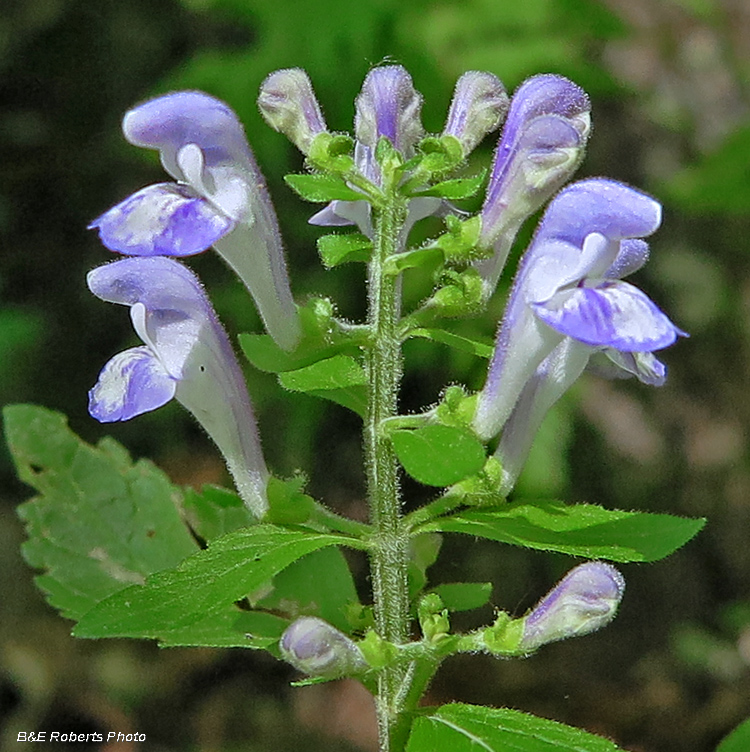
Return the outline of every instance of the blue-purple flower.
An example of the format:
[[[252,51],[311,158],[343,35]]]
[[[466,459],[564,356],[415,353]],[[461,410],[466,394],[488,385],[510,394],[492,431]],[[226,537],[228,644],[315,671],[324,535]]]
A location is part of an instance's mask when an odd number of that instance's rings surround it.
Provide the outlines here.
[[[557,75],[545,74],[529,78],[515,92],[495,155],[481,215],[480,247],[495,250],[492,257],[476,265],[485,282],[486,295],[494,291],[514,238],[523,221],[542,206],[572,175],[582,160],[590,128],[590,102],[584,91],[566,78]]]
[[[356,139],[354,156],[357,169],[375,185],[380,185],[382,180],[380,168],[375,159],[375,149],[381,137],[386,137],[405,160],[415,155],[415,146],[424,133],[421,118],[422,97],[415,89],[410,75],[401,65],[375,67],[366,77],[361,91],[356,100],[355,133]],[[338,226],[357,225],[362,232],[369,237],[373,236],[369,202],[363,201],[345,201],[335,200],[310,218],[310,224],[325,226]],[[410,200],[409,216],[403,232],[404,239],[415,222],[441,210],[442,199],[431,197],[423,197]]]
[[[202,92],[185,91],[172,93],[143,103],[126,114],[122,125],[125,138],[134,145],[159,150],[163,167],[177,182],[151,185],[137,192],[95,220],[89,227],[98,228],[101,240],[110,250],[134,256],[188,256],[203,251],[212,245],[240,277],[252,295],[269,332],[281,347],[290,349],[297,343],[300,333],[297,310],[291,294],[278,224],[263,177],[250,150],[240,121],[226,104]]]
[[[463,74],[457,82],[442,135],[455,137],[461,145],[464,158],[470,153],[484,137],[498,128],[503,121],[508,109],[509,100],[502,82],[490,72],[470,71]]]
[[[325,120],[308,76],[304,70],[297,68],[289,68],[273,72],[266,78],[261,86],[258,99],[258,106],[266,122],[275,130],[284,134],[299,148],[302,153],[307,155],[315,137],[327,131]]]
[[[519,646],[523,650],[533,651],[545,644],[570,637],[586,635],[607,625],[614,617],[624,593],[625,581],[621,574],[615,567],[600,561],[590,561],[582,564],[569,571],[565,576],[529,613],[524,619],[523,633]]]
[[[562,362],[572,358],[567,374],[556,372],[552,362],[547,372],[562,383],[568,381],[569,373],[580,372],[591,355],[602,350],[619,369],[629,370],[648,383],[659,383],[660,369],[650,354],[672,344],[682,333],[643,292],[619,278],[637,269],[647,258],[648,246],[641,238],[652,234],[661,222],[661,207],[654,199],[619,182],[598,178],[578,182],[563,190],[551,203],[519,267],[499,331],[485,386],[480,394],[474,424],[478,434],[487,440],[500,432],[524,389],[540,365],[567,336],[583,348],[578,351],[573,344]]]
[[[297,669],[309,675],[331,678],[363,672],[368,666],[361,651],[350,638],[327,622],[317,617],[305,616],[297,619],[287,628],[280,639],[279,646],[282,656]]]
[[[174,397],[198,420],[223,454],[241,496],[248,507],[259,518],[267,511],[266,486],[269,476],[263,456],[254,415],[243,376],[226,334],[218,320],[197,278],[183,264],[166,257],[125,258],[97,268],[88,274],[87,281],[92,293],[106,301],[129,306],[133,326],[144,344],[118,354],[105,365],[89,395],[89,413],[100,422],[124,421],[162,406]]]

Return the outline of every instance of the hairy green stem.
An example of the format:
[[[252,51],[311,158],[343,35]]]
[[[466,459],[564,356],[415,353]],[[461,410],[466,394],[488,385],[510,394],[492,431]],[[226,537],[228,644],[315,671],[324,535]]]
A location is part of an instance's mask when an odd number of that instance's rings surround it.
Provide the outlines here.
[[[384,260],[399,250],[398,245],[407,210],[406,201],[392,191],[382,207],[374,211],[375,240],[368,281],[368,324],[371,330],[372,342],[367,358],[369,398],[364,430],[364,442],[371,521],[374,530],[371,553],[371,570],[376,626],[381,638],[398,645],[405,643],[409,636],[409,611],[407,575],[409,537],[402,520],[398,467],[391,443],[381,429],[383,421],[396,415],[398,394],[402,376],[402,354],[398,329],[400,318],[400,290],[398,278],[384,273]],[[407,667],[397,665],[384,668],[379,675],[376,703],[381,752],[398,752],[404,748],[408,731],[404,703],[410,682]]]

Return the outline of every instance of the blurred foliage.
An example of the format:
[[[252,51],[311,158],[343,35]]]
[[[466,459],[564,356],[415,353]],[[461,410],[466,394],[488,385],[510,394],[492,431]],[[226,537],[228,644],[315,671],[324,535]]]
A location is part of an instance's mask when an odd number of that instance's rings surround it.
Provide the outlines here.
[[[522,490],[601,506],[710,517],[701,537],[664,563],[624,569],[629,589],[618,620],[598,635],[549,647],[528,661],[502,663],[471,655],[451,661],[437,677],[430,700],[485,703],[521,708],[611,736],[625,748],[650,752],[708,752],[749,713],[750,678],[743,628],[723,621],[729,604],[750,600],[750,458],[746,447],[750,419],[750,266],[747,259],[750,230],[750,10],[744,0],[409,0],[276,2],[267,0],[5,0],[0,7],[0,401],[34,401],[69,414],[73,430],[94,442],[107,432],[86,414],[86,393],[106,359],[135,340],[127,315],[90,297],[83,280],[88,269],[111,258],[85,225],[134,189],[163,178],[155,156],[126,145],[118,132],[121,114],[139,99],[176,87],[202,88],[230,102],[243,120],[278,207],[298,299],[321,294],[334,298],[343,316],[361,316],[363,269],[349,263],[324,273],[314,248],[319,231],[305,224],[311,211],[283,185],[283,175],[302,166],[295,149],[263,124],[254,104],[262,78],[279,66],[307,68],[332,129],[350,129],[354,98],[369,67],[387,59],[405,64],[424,96],[427,130],[440,130],[456,77],[469,68],[492,70],[512,89],[527,75],[547,70],[571,76],[592,94],[595,129],[579,176],[604,174],[652,190],[665,204],[665,223],[652,242],[652,261],[636,280],[693,336],[665,354],[671,376],[663,390],[585,377],[551,414],[535,447]],[[160,652],[150,644],[73,642],[63,622],[44,605],[18,552],[22,537],[12,507],[27,496],[3,457],[0,520],[0,579],[5,596],[0,627],[0,746],[10,746],[18,729],[145,731],[149,749],[373,749],[372,707],[353,683],[290,690],[291,670],[262,656],[179,649]],[[300,468],[310,475],[310,490],[346,514],[363,515],[359,419],[312,396],[282,391],[273,375],[247,370],[270,465],[282,476]],[[493,581],[492,605],[522,613],[570,562],[447,535],[432,574],[435,582]],[[208,441],[175,404],[109,430],[137,456],[148,456],[180,483],[227,482],[223,469]],[[407,375],[401,406],[408,411],[436,401],[447,382],[481,387],[484,362],[430,340],[412,340],[406,345]],[[205,281],[230,332],[261,330],[242,287],[212,254],[189,261]],[[491,337],[503,306],[498,294],[489,317],[455,324],[455,333],[478,339]],[[454,618],[466,628],[491,618],[491,607]],[[368,597],[364,557],[351,557],[363,598]],[[490,164],[491,143],[476,152],[467,175]],[[405,296],[415,302],[430,291],[407,275]],[[408,499],[425,500],[431,491],[408,481]],[[730,655],[733,670],[711,670]]]

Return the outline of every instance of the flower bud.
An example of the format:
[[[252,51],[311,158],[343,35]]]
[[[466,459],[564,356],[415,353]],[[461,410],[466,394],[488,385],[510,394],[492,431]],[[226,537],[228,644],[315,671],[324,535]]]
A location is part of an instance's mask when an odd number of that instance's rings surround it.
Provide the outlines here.
[[[461,144],[464,157],[468,155],[486,135],[496,130],[504,119],[508,109],[509,99],[502,82],[495,75],[485,72],[471,71],[462,75],[456,85],[443,134],[454,136]]]
[[[590,127],[590,103],[584,91],[567,79],[554,75],[540,75],[529,79],[515,92],[495,155],[481,216],[482,226],[479,241],[480,248],[494,248],[493,258],[478,262],[477,266],[486,282],[486,291],[489,295],[495,288],[515,236],[523,221],[542,206],[573,174],[583,158]]]
[[[423,129],[420,117],[421,113],[422,97],[414,88],[410,74],[401,66],[385,66],[372,69],[364,81],[362,89],[356,100],[355,134],[357,139],[361,144],[374,150],[380,137],[387,137],[395,149],[403,154],[410,156],[416,143],[422,137]]]
[[[261,85],[258,101],[260,112],[270,127],[288,137],[304,154],[308,154],[311,143],[316,136],[327,130],[324,119],[309,78],[304,70],[297,68],[277,70],[270,74]]]
[[[523,650],[532,651],[547,643],[575,636],[581,636],[597,630],[609,623],[614,617],[624,592],[625,582],[620,572],[611,565],[598,561],[583,563],[571,570],[531,611],[524,619],[523,635],[519,647]]]
[[[314,617],[301,617],[292,623],[283,634],[278,645],[284,659],[296,668],[310,676],[332,678],[359,673],[367,668],[367,664],[359,648],[349,637],[320,618]]]

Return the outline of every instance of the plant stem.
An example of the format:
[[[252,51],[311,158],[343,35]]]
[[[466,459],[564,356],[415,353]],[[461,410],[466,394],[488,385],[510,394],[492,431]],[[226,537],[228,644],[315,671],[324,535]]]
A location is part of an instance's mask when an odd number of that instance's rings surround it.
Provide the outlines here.
[[[398,467],[391,443],[381,430],[382,422],[396,414],[398,394],[402,376],[402,355],[398,328],[400,317],[400,289],[398,278],[384,273],[384,259],[398,251],[399,238],[407,213],[406,200],[392,190],[380,208],[373,211],[375,234],[373,255],[369,268],[368,291],[368,323],[373,341],[367,357],[369,398],[364,430],[364,443],[371,522],[374,529],[371,554],[371,572],[377,632],[382,638],[395,644],[405,644],[409,635],[409,610],[407,576],[409,538],[402,519]],[[408,730],[404,717],[404,693],[408,679],[406,667],[398,665],[384,668],[379,675],[376,704],[381,752],[398,752],[404,747]]]

